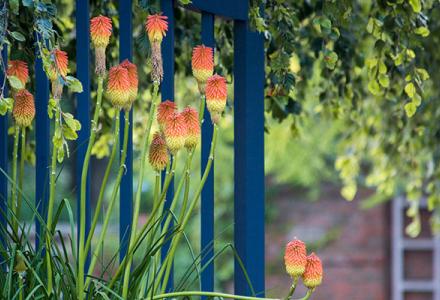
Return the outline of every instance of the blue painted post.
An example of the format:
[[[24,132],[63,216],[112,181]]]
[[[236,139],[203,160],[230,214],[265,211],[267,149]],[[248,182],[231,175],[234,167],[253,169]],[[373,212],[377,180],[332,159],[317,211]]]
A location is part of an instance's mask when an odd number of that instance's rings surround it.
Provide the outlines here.
[[[175,27],[174,12],[174,0],[161,0],[161,7],[162,11],[168,18],[168,30],[167,34],[163,40],[162,49],[164,76],[164,78],[161,86],[162,100],[174,100],[174,31]],[[164,207],[165,211],[169,209],[173,198],[174,190],[173,186],[174,184],[174,179],[169,186]],[[162,248],[162,258],[164,258],[168,252],[171,241],[167,241]],[[173,274],[173,270],[171,270],[167,288],[169,292],[174,285]],[[173,223],[170,223],[170,227],[172,227]]]
[[[214,199],[214,166],[213,164],[211,170],[203,188],[201,198],[201,248],[202,252],[201,263],[202,267],[206,267],[201,274],[201,286],[203,291],[213,291],[214,287],[214,263],[206,264],[214,256]],[[201,166],[202,170],[204,170],[209,159],[209,155],[212,137],[212,130],[213,126],[210,120],[209,113],[205,106],[204,119],[205,120],[202,124]],[[214,15],[202,11],[202,43],[207,46],[214,48],[215,46],[214,31]]]
[[[234,78],[235,82],[234,97],[235,120],[234,124],[235,150],[235,180],[234,184],[235,196],[235,231],[234,236],[236,249],[243,262],[255,292],[259,296],[264,296],[265,285],[264,280],[265,259],[264,252],[264,203],[265,199],[264,178],[264,49],[263,38],[260,34],[250,31],[248,21],[234,21]],[[252,292],[237,261],[235,261],[235,292],[240,295],[250,295]]]
[[[132,134],[133,112],[131,109],[130,114],[130,123],[128,144],[126,162],[126,170],[121,180],[120,193],[120,261],[125,257],[127,251],[129,240],[129,236],[132,224],[133,206],[133,139]],[[127,59],[132,60],[132,51],[133,47],[132,40],[132,0],[119,0],[120,38],[120,61]],[[121,121],[120,133],[124,133],[124,121]],[[123,134],[120,135],[120,145],[122,148],[123,140]],[[120,116],[121,120],[125,120],[123,111]]]
[[[8,116],[7,114],[4,116],[0,116],[0,142],[1,140],[0,149],[0,169],[7,173],[8,169],[8,133],[7,135],[8,127]],[[8,191],[8,182],[7,177],[0,173],[0,219],[1,223],[0,228],[6,228],[7,220],[7,213]],[[6,75],[5,73],[7,66],[7,48],[5,44],[3,50],[1,53],[4,65],[2,70],[0,70],[0,89],[5,79]],[[3,243],[7,233],[0,229],[0,241]],[[5,90],[1,91],[0,92],[5,98],[7,95],[6,84],[5,86]]]
[[[76,117],[80,122],[82,127],[78,134],[76,158],[76,178],[77,186],[80,187],[82,173],[82,169],[87,150],[90,133],[90,71],[90,29],[89,0],[76,0],[76,44],[77,66],[77,77],[81,82],[83,86],[83,92],[77,95]],[[85,223],[86,240],[90,230],[91,213],[90,194],[90,167],[89,170],[86,185],[86,225]],[[81,189],[77,188],[77,202],[78,232],[80,232],[80,224],[79,220],[80,214],[80,209]],[[90,248],[89,250],[84,268],[87,270],[90,262]]]
[[[49,162],[50,144],[51,140],[50,135],[50,124],[47,109],[49,97],[49,82],[45,72],[44,73],[43,64],[38,49],[36,49],[35,74],[36,78],[35,87],[35,97],[36,115],[35,120],[36,160],[36,166],[35,170],[36,174],[36,194],[35,198],[37,210],[41,216],[45,219],[46,217],[49,192]],[[41,229],[41,225],[38,219],[36,219],[36,246],[38,249],[40,239]]]

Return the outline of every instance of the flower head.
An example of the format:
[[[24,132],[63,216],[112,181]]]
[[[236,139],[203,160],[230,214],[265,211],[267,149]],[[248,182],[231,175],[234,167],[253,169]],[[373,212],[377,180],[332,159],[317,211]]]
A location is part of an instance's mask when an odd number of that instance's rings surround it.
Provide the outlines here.
[[[192,71],[194,76],[198,82],[200,88],[200,84],[204,85],[209,77],[213,75],[214,69],[213,49],[209,47],[202,45],[194,47],[192,54]]]
[[[112,23],[111,19],[105,16],[100,15],[91,19],[90,24],[90,29],[91,39],[93,44],[95,48],[106,48],[109,43],[109,41],[112,31]]]
[[[199,116],[197,110],[191,107],[188,107],[183,110],[182,114],[184,118],[186,126],[187,132],[186,131],[185,147],[189,150],[191,150],[195,148],[199,142],[200,136],[200,127]]]
[[[308,256],[307,257],[307,262],[305,271],[303,275],[302,275],[304,286],[305,286],[310,289],[314,289],[322,283],[323,274],[323,270],[322,263],[319,257],[313,253]]]
[[[167,100],[162,102],[158,105],[157,114],[157,120],[162,131],[164,130],[169,119],[177,112],[177,107],[176,105],[173,101]]]
[[[186,127],[184,116],[180,113],[175,112],[167,121],[164,131],[165,138],[169,151],[174,155],[182,148],[183,148],[185,144],[187,128]]]
[[[153,137],[150,147],[149,152],[149,161],[152,167],[158,172],[162,171],[165,168],[169,161],[168,151],[167,148],[166,143],[162,135],[158,132],[156,132]]]
[[[125,68],[128,72],[128,76],[130,85],[129,92],[130,93],[129,100],[130,104],[129,105],[131,108],[131,105],[135,100],[137,98],[138,90],[138,74],[136,65],[132,63],[128,60],[126,59],[119,65]]]
[[[301,241],[297,239],[292,240],[294,241],[289,242],[286,246],[284,258],[286,271],[289,275],[295,278],[302,275],[305,270],[307,261],[306,244]]]
[[[219,118],[221,114],[224,110],[226,105],[227,97],[227,90],[226,79],[221,76],[216,74],[208,78],[206,85],[206,89],[205,91],[207,107],[211,115],[212,121],[217,124]]]
[[[49,66],[47,67],[46,71],[48,76],[51,81],[57,81],[59,76],[63,77],[63,78],[67,76],[68,68],[68,56],[66,52],[58,49],[54,49],[51,54],[51,62]]]
[[[147,16],[147,20],[145,25],[145,29],[148,35],[149,39],[151,43],[157,42],[161,42],[163,38],[166,34],[166,32],[168,28],[167,16],[163,16],[162,14],[155,14]]]
[[[109,72],[109,77],[108,81],[106,94],[109,99],[114,106],[119,109],[123,108],[129,104],[130,92],[130,84],[129,77],[127,69],[119,65],[118,65],[111,68]]]
[[[12,113],[15,121],[19,127],[26,127],[30,126],[34,118],[35,114],[35,108],[34,97],[27,89],[23,89],[19,91],[14,95],[14,105]]]
[[[8,63],[7,73],[6,71],[7,76],[14,76],[18,78],[24,86],[27,82],[29,77],[28,67],[26,62],[19,60],[10,60]]]

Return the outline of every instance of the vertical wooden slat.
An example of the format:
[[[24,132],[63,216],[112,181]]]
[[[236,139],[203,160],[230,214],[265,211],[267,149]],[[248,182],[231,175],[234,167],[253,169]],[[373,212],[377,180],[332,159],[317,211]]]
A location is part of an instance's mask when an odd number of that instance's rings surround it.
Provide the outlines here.
[[[212,263],[206,265],[209,260],[213,258],[214,252],[214,168],[213,164],[204,186],[201,197],[201,246],[202,254],[201,263],[202,267],[205,267],[201,275],[201,286],[203,291],[213,291],[214,287],[214,264]],[[205,105],[204,120],[202,127],[201,163],[202,170],[204,170],[209,159],[209,155],[213,130],[212,132],[213,126],[209,116],[209,113]],[[215,48],[214,29],[214,15],[202,11],[202,43],[207,46]]]
[[[120,256],[121,261],[127,252],[129,237],[132,224],[133,206],[133,135],[132,137],[133,109],[130,112],[130,123],[128,144],[126,162],[125,161],[126,169],[124,175],[122,178],[120,189],[120,249],[121,247]],[[132,0],[119,0],[120,38],[119,37],[120,46],[120,53],[119,51],[120,61],[127,59],[132,60],[133,43],[132,34]],[[120,116],[121,120],[121,125],[120,132],[124,133],[124,113],[122,112]],[[121,148],[123,144],[123,134],[121,134],[120,141]]]
[[[49,97],[49,82],[45,72],[44,73],[43,64],[38,49],[36,49],[35,74],[36,80],[35,85],[35,99],[36,113],[35,120],[36,160],[36,166],[35,170],[36,174],[36,183],[35,181],[36,196],[35,200],[37,209],[40,215],[44,218],[46,218],[48,198],[49,194],[49,162],[50,144],[51,140],[50,135],[50,124],[47,109]],[[38,249],[41,231],[41,225],[38,219],[36,217],[36,244]]]
[[[8,133],[7,135],[8,127],[8,116],[7,114],[4,116],[0,116],[0,142],[1,140],[0,149],[0,169],[7,173],[8,169]],[[7,177],[0,173],[0,216],[1,228],[6,228],[7,209],[8,193],[8,182]],[[7,67],[7,48],[4,44],[4,48],[1,53],[4,65],[4,69],[0,70],[0,90],[1,88],[6,76],[5,72]],[[3,243],[6,236],[6,232],[0,231],[0,241]],[[7,90],[5,84],[5,90],[1,91],[4,97],[7,97]]]
[[[234,163],[235,179],[234,183],[235,201],[234,213],[235,217],[235,230],[234,236],[236,249],[243,262],[245,268],[255,291],[258,296],[264,296],[264,271],[265,267],[264,244],[264,204],[265,200],[264,177],[264,50],[263,37],[258,33],[250,31],[248,21],[234,21],[234,79],[235,83],[234,96],[234,122],[235,152]],[[244,274],[236,260],[235,265],[235,293],[242,295],[249,295],[253,292],[249,287]]]
[[[90,47],[89,22],[90,16],[89,9],[89,0],[76,0],[76,43],[77,77],[81,82],[83,86],[83,93],[77,94],[76,115],[82,126],[78,134],[76,158],[76,174],[77,200],[78,232],[80,232],[80,223],[79,219],[80,213],[81,186],[82,168],[87,150],[90,133],[90,109],[91,105],[90,96]],[[87,239],[90,229],[90,217],[91,213],[90,196],[90,174],[92,170],[89,169],[86,184],[86,202],[85,206],[86,216],[85,230]],[[90,250],[88,251],[85,267],[87,269],[90,262]]]
[[[162,100],[174,100],[174,31],[175,27],[174,12],[174,0],[161,0],[161,8],[164,15],[168,17],[168,31],[162,43],[162,52],[163,60],[164,78],[161,86]],[[174,193],[174,181],[172,181],[169,186],[164,207],[165,210],[169,210]],[[162,248],[162,258],[165,257],[169,249],[171,240],[168,240]],[[173,270],[171,270],[170,276],[168,282],[167,290],[170,291],[174,285]],[[172,227],[173,223],[168,226]]]
[[[403,248],[402,244],[403,240],[402,234],[403,226],[403,199],[399,198],[392,199],[392,232],[391,230],[392,243],[392,296],[391,294],[393,300],[403,300],[404,298],[403,288],[402,284],[404,279],[403,276]]]

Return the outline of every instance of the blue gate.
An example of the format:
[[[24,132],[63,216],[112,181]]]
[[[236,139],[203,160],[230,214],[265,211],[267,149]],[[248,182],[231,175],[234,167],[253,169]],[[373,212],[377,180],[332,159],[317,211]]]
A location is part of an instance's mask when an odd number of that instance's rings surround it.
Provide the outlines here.
[[[235,196],[234,205],[235,221],[234,225],[235,246],[257,295],[264,296],[264,191],[264,43],[262,35],[253,31],[248,18],[249,0],[194,0],[184,8],[200,12],[202,28],[202,43],[215,48],[214,23],[216,18],[226,18],[234,21],[234,131],[235,141],[234,148]],[[82,166],[90,131],[90,89],[91,77],[89,28],[90,12],[88,0],[76,0],[76,28],[77,78],[83,83],[84,92],[77,95],[77,117],[82,125],[78,140],[76,183],[80,183]],[[47,108],[49,96],[49,83],[43,68],[41,59],[37,59],[35,66],[36,82],[35,92],[36,108],[36,196],[35,201],[39,211],[43,212],[48,200],[50,137],[50,129]],[[203,190],[201,205],[201,249],[208,249],[202,260],[202,264],[207,266],[201,273],[203,291],[212,291],[214,287],[214,266],[211,260],[214,253],[212,245],[214,237],[214,178],[212,169]],[[126,253],[131,223],[133,190],[132,128],[130,128],[127,158],[126,162],[127,170],[121,182],[120,230],[121,258]],[[174,99],[174,12],[177,0],[161,0],[162,12],[168,17],[169,29],[162,47],[164,62],[164,79],[161,90],[163,99]],[[120,40],[120,60],[131,59],[133,49],[132,26],[132,0],[119,0]],[[8,116],[0,117],[0,168],[7,171],[8,165],[7,133],[8,123]],[[235,293],[243,295],[253,294],[237,259],[235,265]],[[203,169],[208,160],[212,128],[211,122],[204,122],[202,128],[202,149],[201,160]],[[5,176],[0,177],[0,194],[1,208],[5,209],[7,204],[8,186]],[[86,233],[90,225],[90,177],[87,181],[86,222]],[[39,233],[38,220],[36,226]],[[3,54],[6,60],[6,50]]]

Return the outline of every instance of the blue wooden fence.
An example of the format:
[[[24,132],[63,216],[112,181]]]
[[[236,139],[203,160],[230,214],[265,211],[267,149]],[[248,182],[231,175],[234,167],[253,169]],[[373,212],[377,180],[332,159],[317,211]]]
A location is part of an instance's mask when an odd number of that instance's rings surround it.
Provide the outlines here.
[[[250,29],[248,17],[249,0],[194,0],[186,8],[200,13],[202,28],[202,43],[215,48],[214,23],[216,18],[225,18],[234,21],[234,131],[235,135],[234,154],[235,190],[234,211],[235,217],[234,242],[255,291],[260,296],[264,295],[264,132],[264,54],[263,37]],[[90,12],[88,0],[76,0],[77,39],[76,44],[77,76],[84,86],[84,92],[77,95],[77,117],[83,125],[77,142],[77,170],[76,181],[80,183],[81,169],[90,131],[91,86],[90,74],[89,26]],[[41,60],[37,59],[35,66],[36,82],[35,92],[36,106],[36,204],[40,212],[44,213],[47,202],[50,138],[50,128],[46,109],[49,96],[49,84],[42,67]],[[213,168],[202,193],[201,208],[201,249],[206,249],[201,263],[208,266],[202,273],[202,290],[211,292],[214,287],[214,264],[209,263],[214,253],[212,246],[214,237],[214,173]],[[127,171],[123,177],[120,189],[120,242],[122,247],[121,258],[126,254],[128,234],[131,225],[133,184],[132,128],[130,128],[129,150],[126,163]],[[169,29],[162,46],[164,61],[164,79],[161,89],[163,100],[174,99],[174,12],[176,4],[174,0],[161,0],[162,10],[169,19]],[[119,0],[119,23],[120,60],[131,59],[133,50],[132,27],[132,16],[133,12],[131,0]],[[0,117],[0,167],[6,170],[8,162],[7,133],[8,122],[7,117]],[[211,122],[204,122],[202,128],[202,152],[201,156],[202,168],[207,164],[212,130]],[[235,293],[248,295],[252,293],[241,267],[236,260],[235,269]],[[8,194],[6,177],[0,176],[0,205],[5,206]],[[90,225],[90,176],[88,180],[86,232]],[[37,233],[40,226],[37,221]]]

